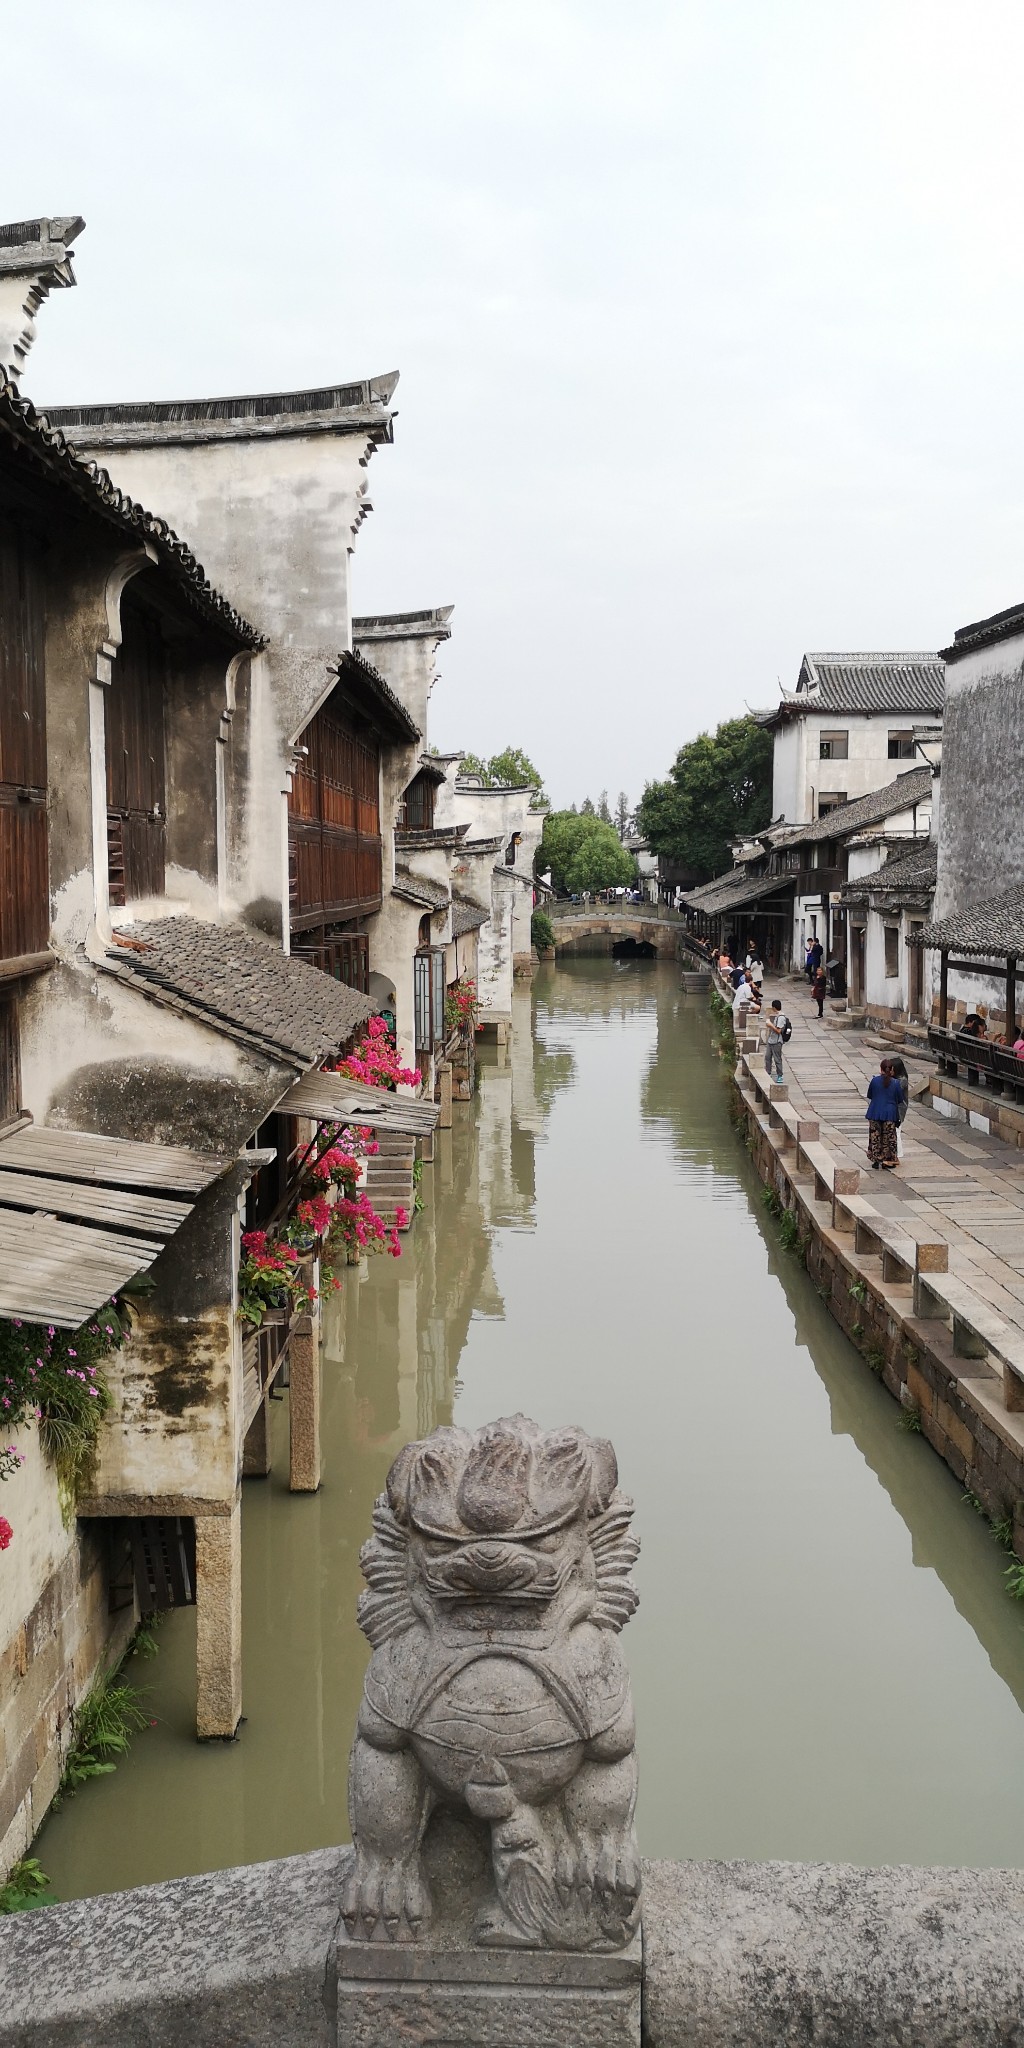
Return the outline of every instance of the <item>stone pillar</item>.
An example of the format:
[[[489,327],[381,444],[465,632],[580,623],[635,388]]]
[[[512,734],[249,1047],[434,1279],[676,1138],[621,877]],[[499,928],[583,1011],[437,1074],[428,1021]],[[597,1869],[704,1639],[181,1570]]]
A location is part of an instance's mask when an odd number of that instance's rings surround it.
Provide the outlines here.
[[[453,1091],[452,1063],[446,1061],[441,1066],[439,1075],[440,1083],[440,1112],[438,1129],[449,1130],[453,1127],[453,1111],[452,1107]]]
[[[234,1737],[241,1717],[241,1498],[237,1493],[228,1514],[196,1515],[197,1691],[197,1733],[200,1740]]]
[[[320,1418],[321,1395],[320,1372],[320,1348],[317,1329],[311,1318],[303,1317],[292,1335],[288,1353],[289,1381],[289,1485],[291,1491],[315,1492],[319,1487],[321,1479]]]
[[[261,1403],[245,1437],[243,1451],[242,1478],[265,1477],[271,1472],[271,1456],[268,1405],[265,1398]]]

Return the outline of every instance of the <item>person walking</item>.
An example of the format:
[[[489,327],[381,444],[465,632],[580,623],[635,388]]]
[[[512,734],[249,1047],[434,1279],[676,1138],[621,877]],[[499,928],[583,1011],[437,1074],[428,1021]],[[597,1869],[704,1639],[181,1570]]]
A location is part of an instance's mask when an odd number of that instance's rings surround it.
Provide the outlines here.
[[[827,989],[827,975],[820,962],[813,979],[811,991],[813,1000],[817,1003],[817,1013],[820,1020],[823,1016],[823,1007]]]
[[[792,1027],[783,1010],[781,1000],[775,997],[765,1019],[766,1050],[765,1055],[765,1070],[770,1079],[774,1070],[777,1080],[783,1082],[783,1047],[791,1035]]]
[[[905,1063],[899,1055],[890,1055],[889,1064],[894,1077],[902,1084],[903,1098],[899,1108],[897,1123],[897,1160],[902,1161],[903,1153],[902,1128],[909,1110],[909,1076]]]
[[[868,1083],[866,1119],[869,1123],[868,1156],[873,1169],[895,1170],[897,1162],[897,1145],[901,1106],[907,1101],[903,1083],[893,1072],[892,1060],[882,1059],[879,1072]]]
[[[809,979],[813,982],[814,977],[821,966],[824,957],[822,944],[818,938],[813,937],[808,954],[808,967]]]
[[[759,994],[763,983],[765,969],[764,964],[759,954],[755,951],[749,969],[752,981]]]

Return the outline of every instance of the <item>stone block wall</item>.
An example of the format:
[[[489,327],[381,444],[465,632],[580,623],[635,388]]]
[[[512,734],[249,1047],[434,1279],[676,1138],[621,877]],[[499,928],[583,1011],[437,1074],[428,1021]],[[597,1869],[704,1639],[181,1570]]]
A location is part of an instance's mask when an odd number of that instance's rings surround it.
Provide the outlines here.
[[[932,1107],[952,1121],[965,1121],[1013,1146],[1024,1148],[1024,1108],[1008,1098],[981,1087],[973,1087],[953,1076],[938,1074],[931,1076],[929,1085]]]
[[[946,1325],[914,1317],[911,1290],[884,1284],[879,1262],[857,1255],[853,1233],[838,1232],[814,1212],[812,1184],[795,1179],[795,1152],[784,1153],[737,1086],[753,1162],[764,1184],[773,1188],[784,1208],[796,1215],[808,1276],[830,1313],[860,1353],[865,1365],[918,1421],[922,1433],[964,1488],[975,1496],[990,1521],[1011,1521],[1015,1553],[1024,1558],[1024,1448],[1008,1430],[1000,1432],[1001,1397],[998,1380],[979,1361],[955,1357]],[[984,1406],[974,1391],[989,1383],[993,1391],[991,1408]]]
[[[47,1575],[27,1615],[10,1636],[0,1656],[0,1879],[26,1854],[56,1793],[71,1739],[71,1714],[101,1669],[120,1661],[137,1621],[134,1603],[115,1616],[108,1612],[107,1532],[101,1523],[78,1523],[67,1548]]]

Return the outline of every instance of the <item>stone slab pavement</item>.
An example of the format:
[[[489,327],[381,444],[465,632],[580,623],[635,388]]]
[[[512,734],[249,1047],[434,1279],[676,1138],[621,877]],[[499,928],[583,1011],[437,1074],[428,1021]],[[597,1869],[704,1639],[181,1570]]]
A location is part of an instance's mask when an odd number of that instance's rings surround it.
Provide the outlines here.
[[[777,994],[793,1024],[793,1036],[784,1050],[784,1074],[792,1104],[820,1122],[821,1139],[841,1165],[863,1169],[862,1193],[879,1212],[896,1218],[911,1237],[949,1243],[949,1270],[970,1284],[1006,1321],[1024,1330],[1024,1151],[964,1124],[954,1124],[914,1099],[903,1127],[903,1160],[893,1173],[871,1172],[867,1162],[866,1090],[885,1053],[868,1043],[868,1035],[830,1021],[829,1004],[820,1023],[806,983],[794,978],[764,981],[766,1007]],[[907,1061],[911,1083],[930,1071],[922,1061]]]

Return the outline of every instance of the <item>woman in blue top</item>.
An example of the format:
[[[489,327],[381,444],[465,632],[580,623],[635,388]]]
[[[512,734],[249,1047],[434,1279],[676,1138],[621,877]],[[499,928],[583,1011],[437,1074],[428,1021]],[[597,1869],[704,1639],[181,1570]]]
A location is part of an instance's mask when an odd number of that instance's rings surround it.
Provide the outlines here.
[[[907,1100],[903,1083],[894,1072],[891,1060],[881,1061],[880,1072],[870,1080],[867,1092],[868,1104],[866,1115],[869,1125],[868,1155],[873,1169],[894,1170],[897,1162],[897,1139],[900,1117],[900,1107]]]

